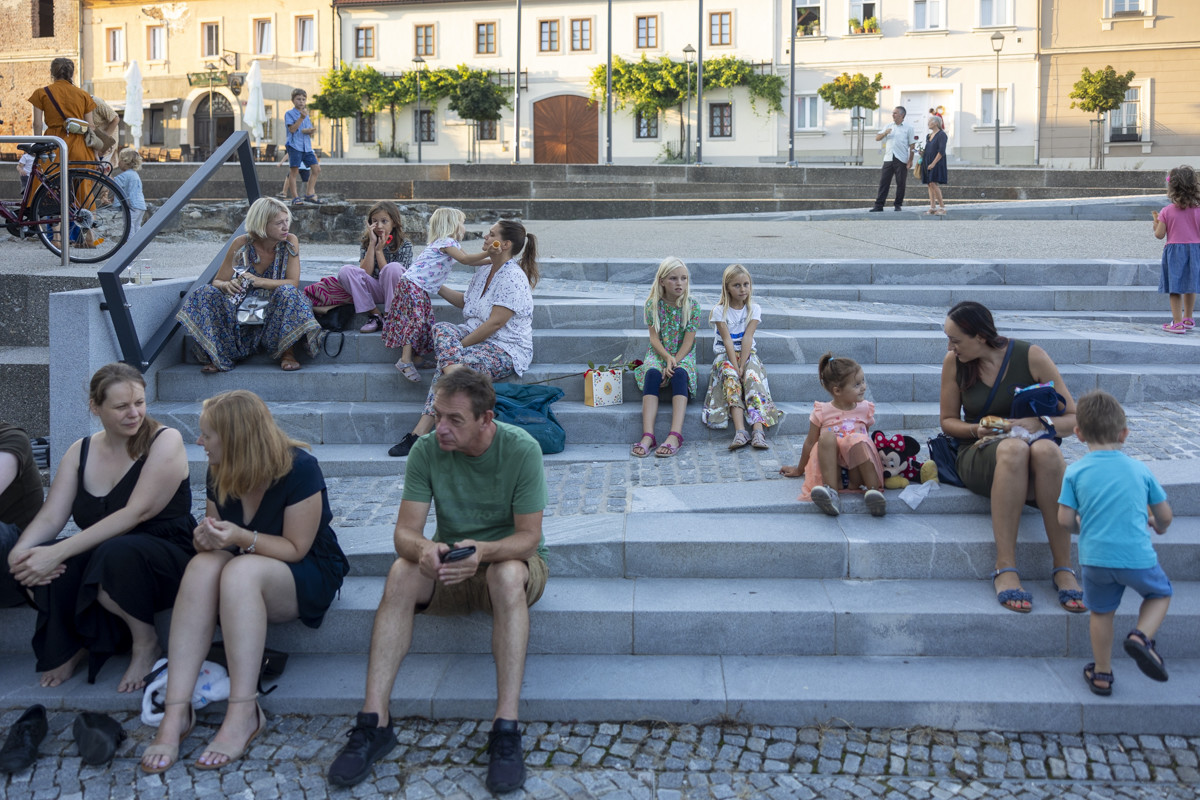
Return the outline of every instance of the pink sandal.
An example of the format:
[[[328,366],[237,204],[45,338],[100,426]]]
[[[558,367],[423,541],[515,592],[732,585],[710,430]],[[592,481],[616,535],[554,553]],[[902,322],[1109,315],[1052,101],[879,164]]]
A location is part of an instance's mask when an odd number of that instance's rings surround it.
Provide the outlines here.
[[[666,458],[675,456],[682,445],[684,441],[682,434],[676,431],[670,431],[667,437],[664,438],[664,442],[655,453],[656,457],[662,458]],[[668,443],[671,436],[677,437],[678,445],[674,446]]]
[[[1177,323],[1173,322],[1162,325],[1162,330],[1169,333],[1176,334],[1182,334],[1186,333],[1188,329],[1186,325],[1182,321]]]
[[[652,432],[645,432],[639,441],[631,447],[631,455],[640,458],[646,458],[649,454],[649,449],[657,447],[657,442],[656,438]],[[650,443],[647,447],[642,444],[642,439],[650,438]]]

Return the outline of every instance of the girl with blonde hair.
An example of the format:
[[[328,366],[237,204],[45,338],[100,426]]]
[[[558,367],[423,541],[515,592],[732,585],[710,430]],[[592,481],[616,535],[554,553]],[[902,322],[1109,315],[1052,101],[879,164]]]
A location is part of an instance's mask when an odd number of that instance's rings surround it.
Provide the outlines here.
[[[146,773],[163,773],[178,759],[179,744],[196,724],[191,705],[192,692],[219,620],[229,667],[230,694],[226,716],[216,735],[194,765],[201,770],[217,769],[240,758],[267,723],[255,693],[268,625],[298,619],[308,627],[318,628],[350,568],[330,524],[332,517],[321,467],[303,443],[292,439],[277,426],[266,404],[254,393],[238,389],[205,400],[200,418],[198,442],[208,454],[206,515],[193,533],[197,554],[188,565],[176,603],[189,612],[173,615],[170,636],[165,712],[153,744],[145,750],[140,766]]]

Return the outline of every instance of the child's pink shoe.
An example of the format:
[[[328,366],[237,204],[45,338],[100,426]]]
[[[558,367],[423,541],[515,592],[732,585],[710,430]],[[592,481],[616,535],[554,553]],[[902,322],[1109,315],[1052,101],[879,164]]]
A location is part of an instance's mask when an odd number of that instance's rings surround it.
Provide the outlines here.
[[[1195,323],[1194,319],[1190,318],[1185,318],[1181,320],[1181,321],[1185,328],[1189,329],[1189,330],[1195,327]]]
[[[1162,325],[1162,329],[1167,332],[1175,334],[1182,334],[1186,333],[1188,329],[1186,325],[1182,321],[1177,323],[1173,322]]]

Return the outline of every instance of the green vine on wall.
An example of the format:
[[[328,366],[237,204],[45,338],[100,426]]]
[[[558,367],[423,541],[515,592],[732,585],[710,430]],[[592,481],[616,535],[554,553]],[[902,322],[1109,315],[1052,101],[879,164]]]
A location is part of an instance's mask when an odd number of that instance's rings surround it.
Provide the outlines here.
[[[690,69],[690,91],[696,93],[695,68],[664,56],[652,61],[644,55],[637,61],[632,62],[613,56],[613,102],[619,108],[632,107],[635,112],[650,115],[683,105],[688,94]],[[761,74],[749,63],[733,57],[723,57],[704,61],[703,82],[705,90],[743,86],[749,90],[751,106],[757,114],[756,100],[765,101],[771,111],[781,112],[784,80],[777,74]],[[607,88],[607,66],[602,64],[593,70],[589,83],[592,99],[597,102],[604,102]]]

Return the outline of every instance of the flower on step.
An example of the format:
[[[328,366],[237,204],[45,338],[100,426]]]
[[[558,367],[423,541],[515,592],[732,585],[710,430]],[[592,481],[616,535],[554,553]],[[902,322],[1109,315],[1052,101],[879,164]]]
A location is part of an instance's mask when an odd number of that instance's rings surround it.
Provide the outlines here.
[[[602,364],[598,365],[591,361],[587,362],[587,369],[579,373],[573,373],[566,375],[549,378],[531,383],[535,384],[547,383],[563,379],[584,376],[593,371],[603,372],[608,371],[615,372],[623,370],[633,370],[644,364],[643,360],[639,359],[626,362],[623,356],[618,356],[611,359],[611,364]]]

